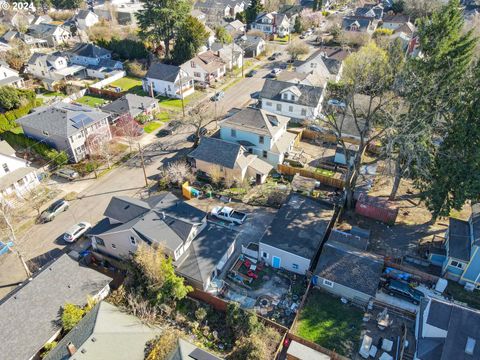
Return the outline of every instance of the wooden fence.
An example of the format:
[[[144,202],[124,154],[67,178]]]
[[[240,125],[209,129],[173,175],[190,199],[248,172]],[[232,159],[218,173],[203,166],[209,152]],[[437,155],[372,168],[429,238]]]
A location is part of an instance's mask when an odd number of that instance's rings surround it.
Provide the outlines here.
[[[302,176],[315,179],[321,182],[322,184],[340,189],[343,189],[345,185],[345,181],[343,173],[335,173],[335,175],[331,177],[322,174],[313,170],[302,168],[294,167],[282,164],[278,164],[277,169],[279,173],[287,175],[292,175],[299,174]]]
[[[126,92],[117,92],[110,90],[106,89],[102,89],[93,87],[89,87],[87,91],[91,94],[98,95],[105,97],[109,99],[115,100],[125,95]]]
[[[302,133],[302,139],[315,140],[321,140],[327,142],[334,143],[338,143],[337,138],[334,134],[326,133],[322,133],[305,129],[304,129]],[[355,145],[359,145],[360,143],[359,139],[358,139],[351,137],[343,137],[342,139],[347,143],[353,144]]]

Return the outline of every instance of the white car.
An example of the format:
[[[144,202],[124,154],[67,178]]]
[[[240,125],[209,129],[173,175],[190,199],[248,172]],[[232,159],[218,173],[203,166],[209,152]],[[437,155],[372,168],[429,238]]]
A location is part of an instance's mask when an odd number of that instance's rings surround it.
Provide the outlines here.
[[[243,224],[247,217],[247,214],[246,214],[242,212],[236,211],[232,208],[225,206],[217,206],[212,209],[211,214],[217,218],[223,220],[238,224]]]
[[[276,75],[277,75],[282,72],[282,69],[278,68],[274,68],[271,72],[271,74]]]
[[[81,222],[72,226],[70,229],[65,232],[64,237],[63,237],[65,242],[72,243],[74,242],[87,232],[91,228],[91,224],[87,222]]]

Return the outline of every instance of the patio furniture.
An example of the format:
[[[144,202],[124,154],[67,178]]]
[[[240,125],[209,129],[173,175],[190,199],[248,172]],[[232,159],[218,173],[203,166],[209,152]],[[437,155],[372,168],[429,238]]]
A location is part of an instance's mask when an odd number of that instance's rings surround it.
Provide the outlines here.
[[[252,270],[248,270],[247,275],[247,276],[251,278],[256,279],[258,278],[258,275],[253,272]]]
[[[364,334],[361,346],[359,352],[360,356],[367,360],[370,355],[370,350],[372,343],[372,338],[369,336]]]
[[[248,268],[250,268],[251,264],[251,263],[247,258],[244,262],[244,265]]]
[[[369,356],[375,358],[377,353],[378,349],[375,345],[372,345],[369,352]]]
[[[382,344],[382,350],[389,352],[392,350],[393,346],[393,341],[387,339],[383,339]]]

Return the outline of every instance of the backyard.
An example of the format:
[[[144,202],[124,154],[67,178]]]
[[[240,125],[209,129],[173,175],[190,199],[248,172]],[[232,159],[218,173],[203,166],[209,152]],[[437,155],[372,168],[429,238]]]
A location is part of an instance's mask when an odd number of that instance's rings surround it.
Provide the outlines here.
[[[477,290],[470,292],[465,290],[463,286],[456,282],[449,280],[446,292],[452,296],[454,300],[465,303],[470,307],[480,310],[480,296]]]
[[[304,307],[299,315],[294,331],[298,335],[305,339],[316,343],[326,348],[333,350],[342,355],[351,357],[358,345],[360,338],[363,312],[355,307],[343,304],[339,299],[314,288],[310,293]]]
[[[93,107],[97,107],[102,106],[108,101],[103,98],[93,95],[86,95],[76,100],[76,102]]]
[[[144,91],[143,90],[142,83],[141,79],[127,76],[115,81],[110,84],[111,87],[117,87],[121,89],[121,91],[127,91],[134,94],[142,96],[146,95]]]

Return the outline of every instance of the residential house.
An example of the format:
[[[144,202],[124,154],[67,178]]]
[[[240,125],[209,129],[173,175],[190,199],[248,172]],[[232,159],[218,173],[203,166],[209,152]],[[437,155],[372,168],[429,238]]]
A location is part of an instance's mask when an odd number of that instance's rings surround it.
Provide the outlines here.
[[[2,9],[2,22],[9,25],[17,30],[23,29],[27,27],[31,24],[35,17],[35,16],[26,11],[15,10],[11,11],[6,11]]]
[[[92,11],[88,10],[83,10],[83,9],[78,11],[74,18],[76,23],[77,27],[82,30],[85,30],[89,28],[99,22],[99,16]]]
[[[224,25],[224,28],[231,34],[233,34],[244,33],[246,29],[246,25],[239,20],[234,20]]]
[[[107,141],[111,140],[111,135],[109,125],[109,120],[111,114],[90,107],[85,105],[75,104],[70,104],[61,102],[47,107],[39,108],[34,112],[17,120],[17,122],[22,128],[25,136],[45,143],[60,151],[64,151],[68,154],[70,161],[77,162],[86,157],[89,151],[89,138],[94,137],[98,140]]]
[[[366,240],[355,235],[337,230],[332,230],[328,239],[324,245],[320,255],[319,261],[314,272],[313,283],[316,286],[334,294],[356,302],[368,303],[371,299],[375,297],[383,270],[384,262],[382,257],[365,251],[367,244]]]
[[[370,17],[358,16],[345,16],[342,21],[342,30],[349,32],[356,33],[363,33],[372,34],[375,30],[377,26],[377,22],[374,18]]]
[[[286,153],[291,152],[295,143],[296,135],[287,131],[287,125],[290,119],[258,108],[247,107],[222,121],[220,128],[220,138],[226,141],[235,142],[243,146],[251,153],[275,167],[279,164],[282,164]]]
[[[36,187],[39,183],[35,168],[29,166],[29,163],[25,160],[16,156],[15,151],[4,139],[0,143],[0,162],[1,166],[0,171],[0,196],[3,197],[14,195],[21,198],[29,191]]]
[[[241,47],[234,43],[228,44],[223,44],[218,42],[214,42],[211,46],[211,50],[215,53],[224,61],[226,65],[228,70],[230,71],[234,68],[241,68],[243,64],[243,51]]]
[[[430,261],[434,264],[442,266],[442,275],[450,279],[457,281],[472,290],[480,288],[480,203],[472,204],[472,213],[468,221],[466,221],[450,217],[448,230],[446,231],[443,247],[439,252],[433,249],[429,256]]]
[[[291,340],[288,346],[285,359],[288,360],[331,360],[331,357],[314,349],[294,340]]]
[[[300,84],[293,84],[289,82],[267,79],[259,95],[262,109],[276,114],[298,119],[316,119],[321,111],[324,92],[322,87]]]
[[[270,225],[259,242],[259,258],[273,268],[282,268],[292,272],[304,275],[307,271],[312,270],[313,262],[319,251],[327,230],[330,226],[334,212],[333,206],[329,204],[307,197],[294,193],[292,193],[287,200],[278,211]]]
[[[188,75],[189,77],[194,79],[195,82],[204,87],[208,87],[225,75],[226,71],[226,64],[217,54],[210,50],[199,54],[190,60],[184,63],[181,67]]]
[[[276,76],[276,80],[279,81],[288,82],[293,84],[297,84],[314,85],[310,82],[309,78],[310,79],[312,74],[296,71],[291,71],[285,70],[287,71],[283,71]]]
[[[24,80],[19,76],[19,72],[16,71],[11,68],[10,67],[5,61],[1,60],[0,61],[0,86],[11,86],[16,88],[20,88],[24,87]]]
[[[81,43],[71,50],[66,52],[71,64],[85,66],[87,76],[102,79],[109,76],[111,72],[123,70],[123,64],[119,61],[111,59],[111,51],[90,43]]]
[[[51,54],[35,53],[31,56],[27,63],[26,72],[31,74],[41,80],[46,88],[50,90],[54,90],[54,86],[58,81],[76,76],[80,76],[85,74],[85,67],[80,65],[69,65],[68,58],[59,52],[56,52]]]
[[[134,118],[141,115],[153,115],[158,109],[158,101],[154,98],[127,93],[122,97],[102,107],[101,110],[113,114],[115,118],[117,118],[126,114]],[[112,119],[113,123],[117,119]]]
[[[37,25],[43,23],[48,23],[46,24],[53,22],[53,19],[47,14],[43,14],[45,15],[36,15],[33,20],[31,24],[32,25]]]
[[[145,77],[142,81],[144,91],[149,94],[156,94],[171,98],[184,98],[194,93],[194,79],[184,70],[178,66],[170,65],[159,63],[153,63],[150,67]]]
[[[159,326],[150,326],[145,324],[137,317],[129,314],[105,301],[102,301],[83,317],[80,322],[61,339],[55,347],[46,355],[45,360],[62,360],[74,358],[78,360],[97,359],[136,360],[143,360],[145,356],[145,350],[148,346],[148,342],[163,334],[166,330]],[[183,339],[179,338],[177,345],[168,356],[172,360],[202,359],[215,360],[219,359]]]
[[[212,174],[219,175],[224,179],[233,180],[240,182],[244,180],[253,178],[257,184],[264,183],[273,166],[267,162],[248,152],[246,148],[238,143],[231,142],[220,139],[204,137],[201,140],[197,148],[188,154],[192,167],[196,173],[204,174],[212,176]]]
[[[200,10],[198,9],[193,9],[190,14],[191,16],[196,18],[198,20],[203,24],[207,23],[206,22],[206,14]]]
[[[395,30],[404,25],[404,24],[409,22],[410,20],[408,16],[403,14],[385,14],[382,20],[382,28],[393,30]]]
[[[262,37],[253,35],[248,35],[248,34],[240,37],[235,40],[236,44],[242,48],[244,57],[256,57],[264,53],[266,49],[266,42]]]
[[[31,48],[41,48],[48,47],[48,43],[47,40],[36,38],[18,31],[13,30],[9,30],[2,36],[1,40],[0,45],[9,45],[12,41],[17,40],[21,41]]]
[[[88,267],[81,265],[67,254],[63,254],[57,259],[44,265],[38,272],[0,301],[0,320],[1,324],[0,333],[2,340],[0,344],[0,351],[3,359],[14,360],[37,359],[44,345],[55,340],[62,331],[60,318],[63,306],[68,302],[82,307],[86,305],[89,296],[98,301],[102,300],[109,292],[109,285],[112,279],[107,276]]]
[[[194,8],[201,11],[205,14],[207,18],[207,22],[213,24],[217,24],[225,19],[234,19],[238,13],[243,12],[247,7],[249,2],[245,0],[203,0],[201,1],[196,1],[194,4]]]
[[[381,20],[384,15],[384,8],[382,4],[366,4],[362,7],[356,8],[354,14],[355,16],[368,17],[373,18],[377,20]]]
[[[164,193],[144,201],[126,197],[113,197],[104,214],[109,220],[109,229],[96,233],[90,233],[94,250],[104,255],[123,260],[129,259],[131,255],[135,253],[139,245],[143,243],[153,246],[160,246],[167,256],[172,258],[178,274],[184,276],[189,283],[198,289],[207,290],[218,272],[222,271],[226,263],[235,250],[235,240],[238,232],[207,222],[206,213],[179,199],[171,193]]]
[[[328,82],[331,81],[337,82],[341,76],[343,68],[343,59],[347,56],[348,52],[343,50],[340,48],[333,48],[336,50],[330,51],[326,51],[325,47],[316,51],[305,60],[303,61],[298,61],[294,64],[296,72],[307,74],[306,81],[308,81],[311,85],[325,87]],[[328,52],[332,53],[332,56],[328,56]],[[344,52],[345,56],[339,54]],[[338,59],[342,57],[342,61]],[[326,48],[329,50],[332,48]]]
[[[284,37],[289,35],[290,33],[291,22],[287,15],[275,12],[265,13],[265,12],[259,14],[255,20],[251,25],[251,28],[257,30],[261,31],[267,35],[272,36],[276,35],[280,37]]]
[[[415,360],[448,360],[452,359],[465,360],[480,359],[480,312],[476,310],[432,297],[426,297],[422,299],[419,312],[417,313],[415,330],[416,342]]]
[[[30,26],[27,31],[27,34],[35,38],[42,39],[47,41],[48,46],[53,47],[65,44],[71,39],[72,35],[70,31],[61,25],[44,23],[39,24]]]

